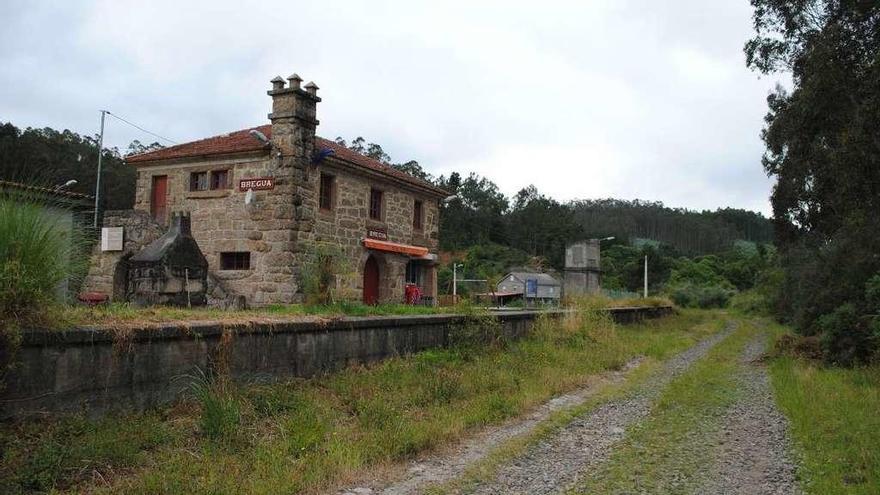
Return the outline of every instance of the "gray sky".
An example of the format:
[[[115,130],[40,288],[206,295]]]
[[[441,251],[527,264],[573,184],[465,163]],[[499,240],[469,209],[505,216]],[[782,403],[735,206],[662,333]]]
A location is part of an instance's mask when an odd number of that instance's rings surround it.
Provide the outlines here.
[[[105,108],[166,137],[182,142],[267,123],[269,79],[295,72],[319,85],[319,135],[329,138],[362,136],[383,145],[395,161],[417,160],[433,175],[474,171],[495,181],[509,196],[530,183],[557,199],[598,198],[647,199],[697,209],[731,206],[768,212],[771,181],[762,173],[760,132],[768,93],[779,78],[760,78],[745,67],[742,45],[752,34],[748,0],[630,0],[559,2],[466,1],[262,2],[247,7],[242,1],[78,1],[52,2],[1,0],[4,20],[0,36],[0,119],[20,126],[67,128],[87,135],[98,131],[99,109]],[[152,143],[153,137],[109,119],[105,144],[125,148],[133,138]]]

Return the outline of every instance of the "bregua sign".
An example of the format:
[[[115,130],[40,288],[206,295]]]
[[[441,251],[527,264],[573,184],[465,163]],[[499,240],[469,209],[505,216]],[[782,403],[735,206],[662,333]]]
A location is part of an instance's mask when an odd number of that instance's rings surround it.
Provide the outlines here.
[[[274,189],[275,182],[274,181],[274,177],[257,177],[259,178],[241,179],[239,182],[239,191],[246,191],[250,189],[257,190],[269,190]]]

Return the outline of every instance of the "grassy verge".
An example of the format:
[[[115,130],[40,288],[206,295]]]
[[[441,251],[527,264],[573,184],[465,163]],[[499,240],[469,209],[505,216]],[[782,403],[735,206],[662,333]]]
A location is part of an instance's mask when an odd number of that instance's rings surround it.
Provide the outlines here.
[[[156,324],[160,323],[208,320],[231,322],[243,322],[267,318],[323,317],[328,318],[348,316],[426,315],[431,314],[471,314],[482,310],[468,303],[446,307],[417,306],[401,304],[366,305],[359,302],[343,301],[326,305],[291,304],[275,305],[248,310],[232,311],[215,308],[183,308],[158,306],[154,307],[138,308],[126,303],[114,303],[95,307],[77,306],[63,306],[53,307],[51,317],[46,319],[44,325],[56,329],[87,325],[126,326]],[[595,297],[572,303],[579,306],[587,304],[591,307],[640,306],[649,306],[653,307],[671,304],[668,300],[660,298],[637,299],[616,301],[605,298]]]
[[[735,374],[740,354],[744,346],[754,335],[756,327],[743,323],[733,334],[710,351],[705,358],[697,362],[684,374],[673,380],[663,392],[648,418],[633,427],[622,444],[614,452],[611,459],[577,488],[573,493],[690,493],[697,487],[688,485],[696,483],[698,470],[702,468],[712,448],[711,442],[705,442],[718,430],[717,426],[725,409],[736,399],[737,389]]]
[[[589,375],[618,367],[638,354],[661,361],[715,331],[712,313],[690,312],[636,326],[615,327],[599,317],[575,318],[561,322],[544,321],[528,339],[486,347],[463,346],[388,360],[374,366],[353,368],[325,377],[266,385],[235,386],[220,379],[199,384],[199,399],[145,414],[118,415],[95,421],[79,417],[64,417],[3,424],[1,432],[0,493],[18,493],[34,490],[143,493],[282,493],[315,492],[373,472],[425,450],[439,447],[479,427],[500,422],[584,383]]]
[[[819,364],[781,356],[773,361],[770,367],[771,377],[778,403],[790,422],[790,431],[801,458],[799,477],[807,492],[817,494],[880,494],[880,396],[880,366],[851,369],[827,368]]]
[[[461,308],[450,307],[446,308],[397,304],[367,305],[354,302],[342,302],[329,305],[306,305],[302,304],[276,305],[248,310],[233,311],[215,308],[182,308],[162,306],[139,308],[123,303],[114,303],[95,307],[75,306],[62,307],[54,325],[59,328],[83,325],[123,325],[161,323],[176,321],[220,320],[231,322],[252,320],[262,318],[277,318],[317,316],[324,317],[437,314],[458,312]]]

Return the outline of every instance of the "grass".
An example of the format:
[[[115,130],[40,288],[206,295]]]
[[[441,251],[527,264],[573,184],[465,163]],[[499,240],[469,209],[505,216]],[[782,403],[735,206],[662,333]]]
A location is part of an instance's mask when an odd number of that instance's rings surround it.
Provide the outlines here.
[[[78,306],[67,306],[62,309],[56,320],[54,328],[61,328],[85,325],[133,325],[187,321],[220,320],[228,322],[240,322],[270,318],[363,316],[440,314],[454,312],[458,308],[447,308],[398,304],[367,305],[353,302],[341,302],[329,305],[306,305],[302,304],[276,305],[249,310],[233,311],[216,308],[184,308],[161,306],[138,308],[126,303],[113,303],[94,307]]]
[[[801,458],[798,475],[807,491],[814,494],[880,494],[880,396],[880,365],[851,369],[825,367],[818,363],[786,357],[778,357],[770,365],[771,377],[778,403],[790,422],[790,432]]]
[[[160,323],[211,320],[229,322],[244,322],[262,319],[323,317],[409,315],[449,314],[456,313],[471,314],[482,310],[466,302],[456,306],[444,307],[420,306],[397,304],[366,305],[360,302],[340,301],[330,305],[281,304],[241,311],[232,311],[215,308],[183,308],[162,306],[139,308],[126,303],[113,303],[94,307],[78,306],[64,306],[53,309],[51,318],[45,324],[54,330],[86,325],[125,326],[147,325]],[[605,298],[590,298],[572,303],[581,306],[586,304],[592,307],[641,306],[658,306],[670,304],[668,300],[655,298],[616,301]]]
[[[743,323],[734,333],[711,350],[706,357],[695,363],[687,372],[673,380],[660,396],[649,416],[631,429],[622,444],[616,448],[610,460],[583,482],[573,493],[693,493],[699,480],[698,472],[705,467],[706,458],[711,458],[713,436],[719,431],[719,424],[725,409],[735,401],[738,391],[735,376],[739,356],[744,346],[755,334],[755,326]]]
[[[664,360],[716,330],[713,313],[687,311],[672,317],[632,326],[615,327],[600,317],[571,317],[562,322],[542,321],[533,336],[514,342],[433,350],[317,378],[262,385],[251,384],[225,389],[237,403],[233,410],[222,404],[214,431],[205,418],[209,405],[203,400],[182,402],[172,407],[142,414],[115,415],[101,420],[91,420],[78,416],[56,417],[2,424],[0,439],[4,454],[0,463],[0,492],[13,494],[35,490],[69,492],[120,493],[312,493],[379,472],[418,453],[443,446],[480,427],[501,422],[585,383],[591,374],[618,368],[638,354],[653,360]]]

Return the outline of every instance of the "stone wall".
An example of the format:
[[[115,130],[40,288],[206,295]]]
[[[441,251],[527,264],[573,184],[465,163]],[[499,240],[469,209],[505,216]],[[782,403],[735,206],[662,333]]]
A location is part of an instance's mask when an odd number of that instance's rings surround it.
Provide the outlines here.
[[[5,377],[5,388],[0,395],[0,418],[33,414],[44,411],[78,411],[85,408],[94,413],[123,408],[139,410],[173,401],[187,384],[180,376],[194,372],[196,366],[206,371],[222,362],[234,378],[271,380],[289,377],[306,377],[337,370],[351,364],[372,362],[389,357],[447,345],[451,331],[466,321],[465,317],[456,315],[345,318],[332,320],[223,324],[207,322],[185,323],[132,331],[120,340],[112,330],[87,328],[62,331],[25,331],[16,364]],[[498,314],[504,332],[514,337],[523,336],[541,313],[521,311]],[[670,314],[672,307],[621,308],[609,310],[616,321],[626,323]],[[548,313],[557,317],[565,313],[557,311]]]
[[[89,270],[82,287],[82,292],[98,292],[106,294],[113,300],[119,301],[124,300],[125,288],[125,267],[119,265],[120,260],[127,259],[163,234],[166,229],[153,220],[147,212],[133,210],[110,210],[104,212],[102,227],[123,227],[123,251],[101,251],[100,239],[92,250]]]
[[[293,301],[296,288],[292,267],[295,248],[294,219],[295,214],[293,169],[269,158],[199,161],[185,164],[165,164],[140,167],[138,175],[136,209],[145,212],[150,211],[150,194],[154,176],[168,176],[167,212],[182,211],[191,213],[193,235],[206,258],[213,276],[229,291],[246,296],[253,304],[285,303]],[[194,172],[228,170],[228,188],[202,191],[190,191],[190,176]],[[245,193],[237,190],[238,180],[267,176],[275,177],[275,188],[268,191],[255,191],[253,204],[245,205]],[[220,256],[221,252],[250,252],[251,270],[220,270]]]
[[[337,246],[344,251],[349,262],[348,268],[338,282],[341,291],[356,298],[363,292],[363,270],[369,252],[361,244],[369,228],[385,231],[390,242],[427,247],[430,253],[436,253],[439,248],[439,206],[436,199],[407,190],[389,181],[352,173],[350,168],[337,161],[328,160],[319,167],[319,171],[334,176],[334,200],[330,210],[318,210],[314,240]],[[372,253],[380,264],[380,301],[400,302],[403,297],[406,265],[410,257],[388,253]],[[370,191],[373,187],[383,192],[383,218],[378,221],[369,218]],[[413,227],[414,205],[416,200],[422,201],[423,215],[423,226],[420,230]],[[435,276],[430,269],[426,283],[430,285],[430,296],[436,295]]]

